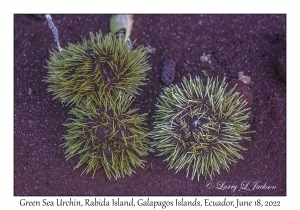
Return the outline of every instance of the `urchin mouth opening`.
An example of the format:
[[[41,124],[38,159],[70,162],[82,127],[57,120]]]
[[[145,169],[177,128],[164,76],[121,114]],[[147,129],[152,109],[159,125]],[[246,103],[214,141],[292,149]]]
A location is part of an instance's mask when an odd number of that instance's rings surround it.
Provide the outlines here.
[[[109,61],[103,61],[105,62],[101,62],[100,65],[99,69],[100,69],[102,79],[103,79],[104,84],[110,84],[110,85],[114,82],[115,82],[117,78],[116,75],[117,77],[115,70],[111,68],[110,64],[109,66]]]
[[[95,120],[93,125],[96,129],[95,133],[95,137],[99,145],[100,144],[106,145],[109,147],[114,147],[119,149],[124,148],[128,148],[127,144],[123,142],[124,138],[128,138],[134,134],[130,131],[131,124],[126,124],[126,130],[123,123],[119,123],[125,120],[125,119],[123,115],[114,116],[113,110],[107,110],[105,114],[106,115],[105,119],[99,117],[99,118]]]
[[[196,129],[197,127],[202,125],[201,121],[197,119],[195,121],[194,119],[193,125]]]
[[[174,131],[178,140],[183,147],[185,152],[192,153],[199,155],[204,154],[212,150],[214,145],[216,145],[221,136],[222,131],[222,127],[220,123],[218,118],[216,123],[212,123],[208,117],[204,116],[200,118],[196,116],[187,115],[179,120],[180,122],[174,129]]]

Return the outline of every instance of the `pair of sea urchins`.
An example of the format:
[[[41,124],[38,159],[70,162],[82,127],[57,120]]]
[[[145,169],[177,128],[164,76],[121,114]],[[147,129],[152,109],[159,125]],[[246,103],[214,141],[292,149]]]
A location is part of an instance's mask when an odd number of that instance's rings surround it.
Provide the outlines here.
[[[66,159],[79,155],[79,161],[75,168],[85,165],[84,173],[93,171],[93,175],[99,169],[104,169],[108,178],[119,178],[125,175],[131,175],[136,167],[143,167],[144,163],[141,157],[156,149],[160,155],[164,155],[168,164],[168,168],[173,168],[177,171],[185,168],[192,179],[196,176],[213,177],[214,173],[222,169],[229,170],[229,164],[241,158],[240,151],[246,149],[239,145],[241,140],[248,140],[249,126],[245,121],[249,116],[249,110],[245,107],[247,103],[234,89],[227,91],[225,80],[209,79],[205,85],[199,77],[187,79],[183,78],[181,86],[172,85],[164,89],[158,100],[153,131],[149,132],[145,126],[145,114],[137,114],[135,109],[131,107],[135,95],[141,90],[140,86],[145,84],[147,71],[151,69],[147,61],[147,51],[143,46],[133,49],[124,39],[120,39],[111,34],[104,36],[99,32],[95,35],[91,33],[89,40],[83,39],[82,43],[76,44],[71,44],[61,52],[53,51],[47,63],[49,71],[45,81],[50,84],[48,90],[63,102],[75,106],[70,112],[73,116],[66,125],[68,132],[64,137],[66,141],[63,145],[66,150]]]

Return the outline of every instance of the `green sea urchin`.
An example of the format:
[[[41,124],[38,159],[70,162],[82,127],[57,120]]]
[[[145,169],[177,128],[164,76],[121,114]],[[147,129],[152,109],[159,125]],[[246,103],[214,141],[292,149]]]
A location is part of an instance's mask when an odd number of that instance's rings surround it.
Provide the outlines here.
[[[116,94],[120,90],[131,95],[138,94],[139,86],[145,84],[147,70],[151,69],[147,61],[147,51],[142,45],[134,49],[128,45],[124,39],[118,38],[111,34],[104,36],[100,32],[95,35],[91,32],[89,41],[84,38],[80,44],[69,44],[69,46],[60,52],[56,51],[51,52],[50,60],[47,61],[47,66],[49,70],[45,80],[49,85],[48,91],[52,92],[55,97],[66,103],[71,104],[75,103],[77,105],[83,102],[89,104],[99,95],[104,98]]]
[[[199,179],[201,175],[212,178],[215,172],[220,173],[220,169],[222,168],[228,171],[230,162],[235,162],[242,157],[239,152],[246,149],[239,144],[241,140],[250,140],[250,137],[246,135],[252,131],[247,131],[250,126],[247,124],[246,120],[249,116],[248,109],[245,108],[246,102],[239,93],[234,92],[234,88],[226,92],[227,85],[224,79],[221,83],[217,80],[209,79],[205,86],[199,76],[193,79],[188,80],[184,77],[181,88],[173,85],[164,89],[158,100],[158,109],[155,116],[154,129],[151,135],[154,139],[152,143],[155,148],[159,151],[159,155],[167,155],[168,169],[175,168],[177,173],[181,169],[186,168],[188,178],[190,171],[192,180],[196,175]]]
[[[100,107],[100,98],[97,99],[93,105],[88,107],[74,108],[69,112],[75,116],[65,125],[68,129],[68,133],[64,137],[66,141],[63,145],[66,150],[66,158],[68,159],[79,154],[80,159],[75,168],[85,164],[87,165],[83,172],[87,173],[91,171],[95,173],[98,169],[103,168],[108,178],[113,177],[117,179],[126,175],[131,175],[135,167],[143,167],[143,160],[140,159],[140,156],[146,156],[151,149],[147,142],[147,137],[148,133],[144,127],[145,114],[136,114],[136,109],[130,109],[130,106],[133,101],[133,97],[120,92],[115,99],[102,101]]]

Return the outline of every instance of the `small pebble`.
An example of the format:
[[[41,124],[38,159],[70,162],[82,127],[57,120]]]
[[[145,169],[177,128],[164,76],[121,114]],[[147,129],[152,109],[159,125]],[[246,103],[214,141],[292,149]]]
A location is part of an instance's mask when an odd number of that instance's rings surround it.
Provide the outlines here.
[[[248,76],[244,75],[244,74],[241,70],[239,73],[238,71],[238,76],[239,80],[240,80],[246,84],[247,84],[247,85],[251,83],[251,78]]]
[[[31,88],[29,88],[28,91],[28,95],[31,95],[33,92]]]
[[[162,82],[167,85],[173,84],[171,83],[174,81],[175,75],[175,71],[176,63],[172,60],[165,60],[163,63],[161,78]]]
[[[210,64],[211,66],[211,58],[210,60],[211,56],[212,55],[208,54],[203,53],[203,54],[200,58],[201,62],[206,62]]]
[[[149,54],[154,54],[156,50],[157,49],[149,45],[147,45],[146,49]]]

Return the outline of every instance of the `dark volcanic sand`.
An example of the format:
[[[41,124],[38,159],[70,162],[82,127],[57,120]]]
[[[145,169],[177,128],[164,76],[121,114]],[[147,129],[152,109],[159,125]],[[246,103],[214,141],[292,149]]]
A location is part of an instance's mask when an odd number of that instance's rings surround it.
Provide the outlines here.
[[[45,60],[49,58],[49,50],[56,47],[53,35],[43,15],[15,15],[14,20],[14,178],[14,195],[171,195],[286,195],[286,82],[278,72],[278,66],[284,66],[282,59],[285,55],[286,45],[286,15],[136,15],[131,40],[137,39],[134,46],[143,45],[157,48],[149,60],[152,69],[148,73],[149,82],[137,98],[135,103],[141,113],[148,113],[147,122],[151,130],[156,100],[165,86],[160,79],[163,60],[171,59],[176,62],[176,72],[173,84],[179,84],[183,76],[197,75],[205,79],[202,70],[206,70],[209,76],[225,78],[227,82],[238,78],[238,72],[242,71],[251,78],[250,88],[253,96],[251,123],[251,129],[256,131],[251,140],[241,144],[249,150],[241,152],[245,158],[230,166],[230,172],[222,171],[211,180],[216,185],[220,180],[228,185],[239,185],[244,181],[260,181],[260,185],[273,185],[275,189],[258,189],[251,191],[238,189],[233,192],[231,190],[209,189],[205,187],[210,179],[200,181],[187,179],[185,169],[174,175],[174,170],[167,170],[163,157],[156,157],[152,154],[146,158],[147,162],[144,169],[139,169],[131,176],[116,180],[107,180],[103,171],[97,172],[94,178],[89,174],[80,175],[84,168],[73,170],[77,157],[65,162],[64,149],[59,146],[65,141],[61,138],[66,132],[66,128],[61,125],[67,121],[69,108],[56,100],[52,100],[52,95],[46,91],[47,86],[42,80],[47,72]],[[69,43],[77,43],[91,31],[96,33],[101,29],[103,33],[108,33],[110,15],[52,15],[53,20],[59,31],[61,47],[65,47]],[[203,53],[210,54],[211,63],[199,61]]]

